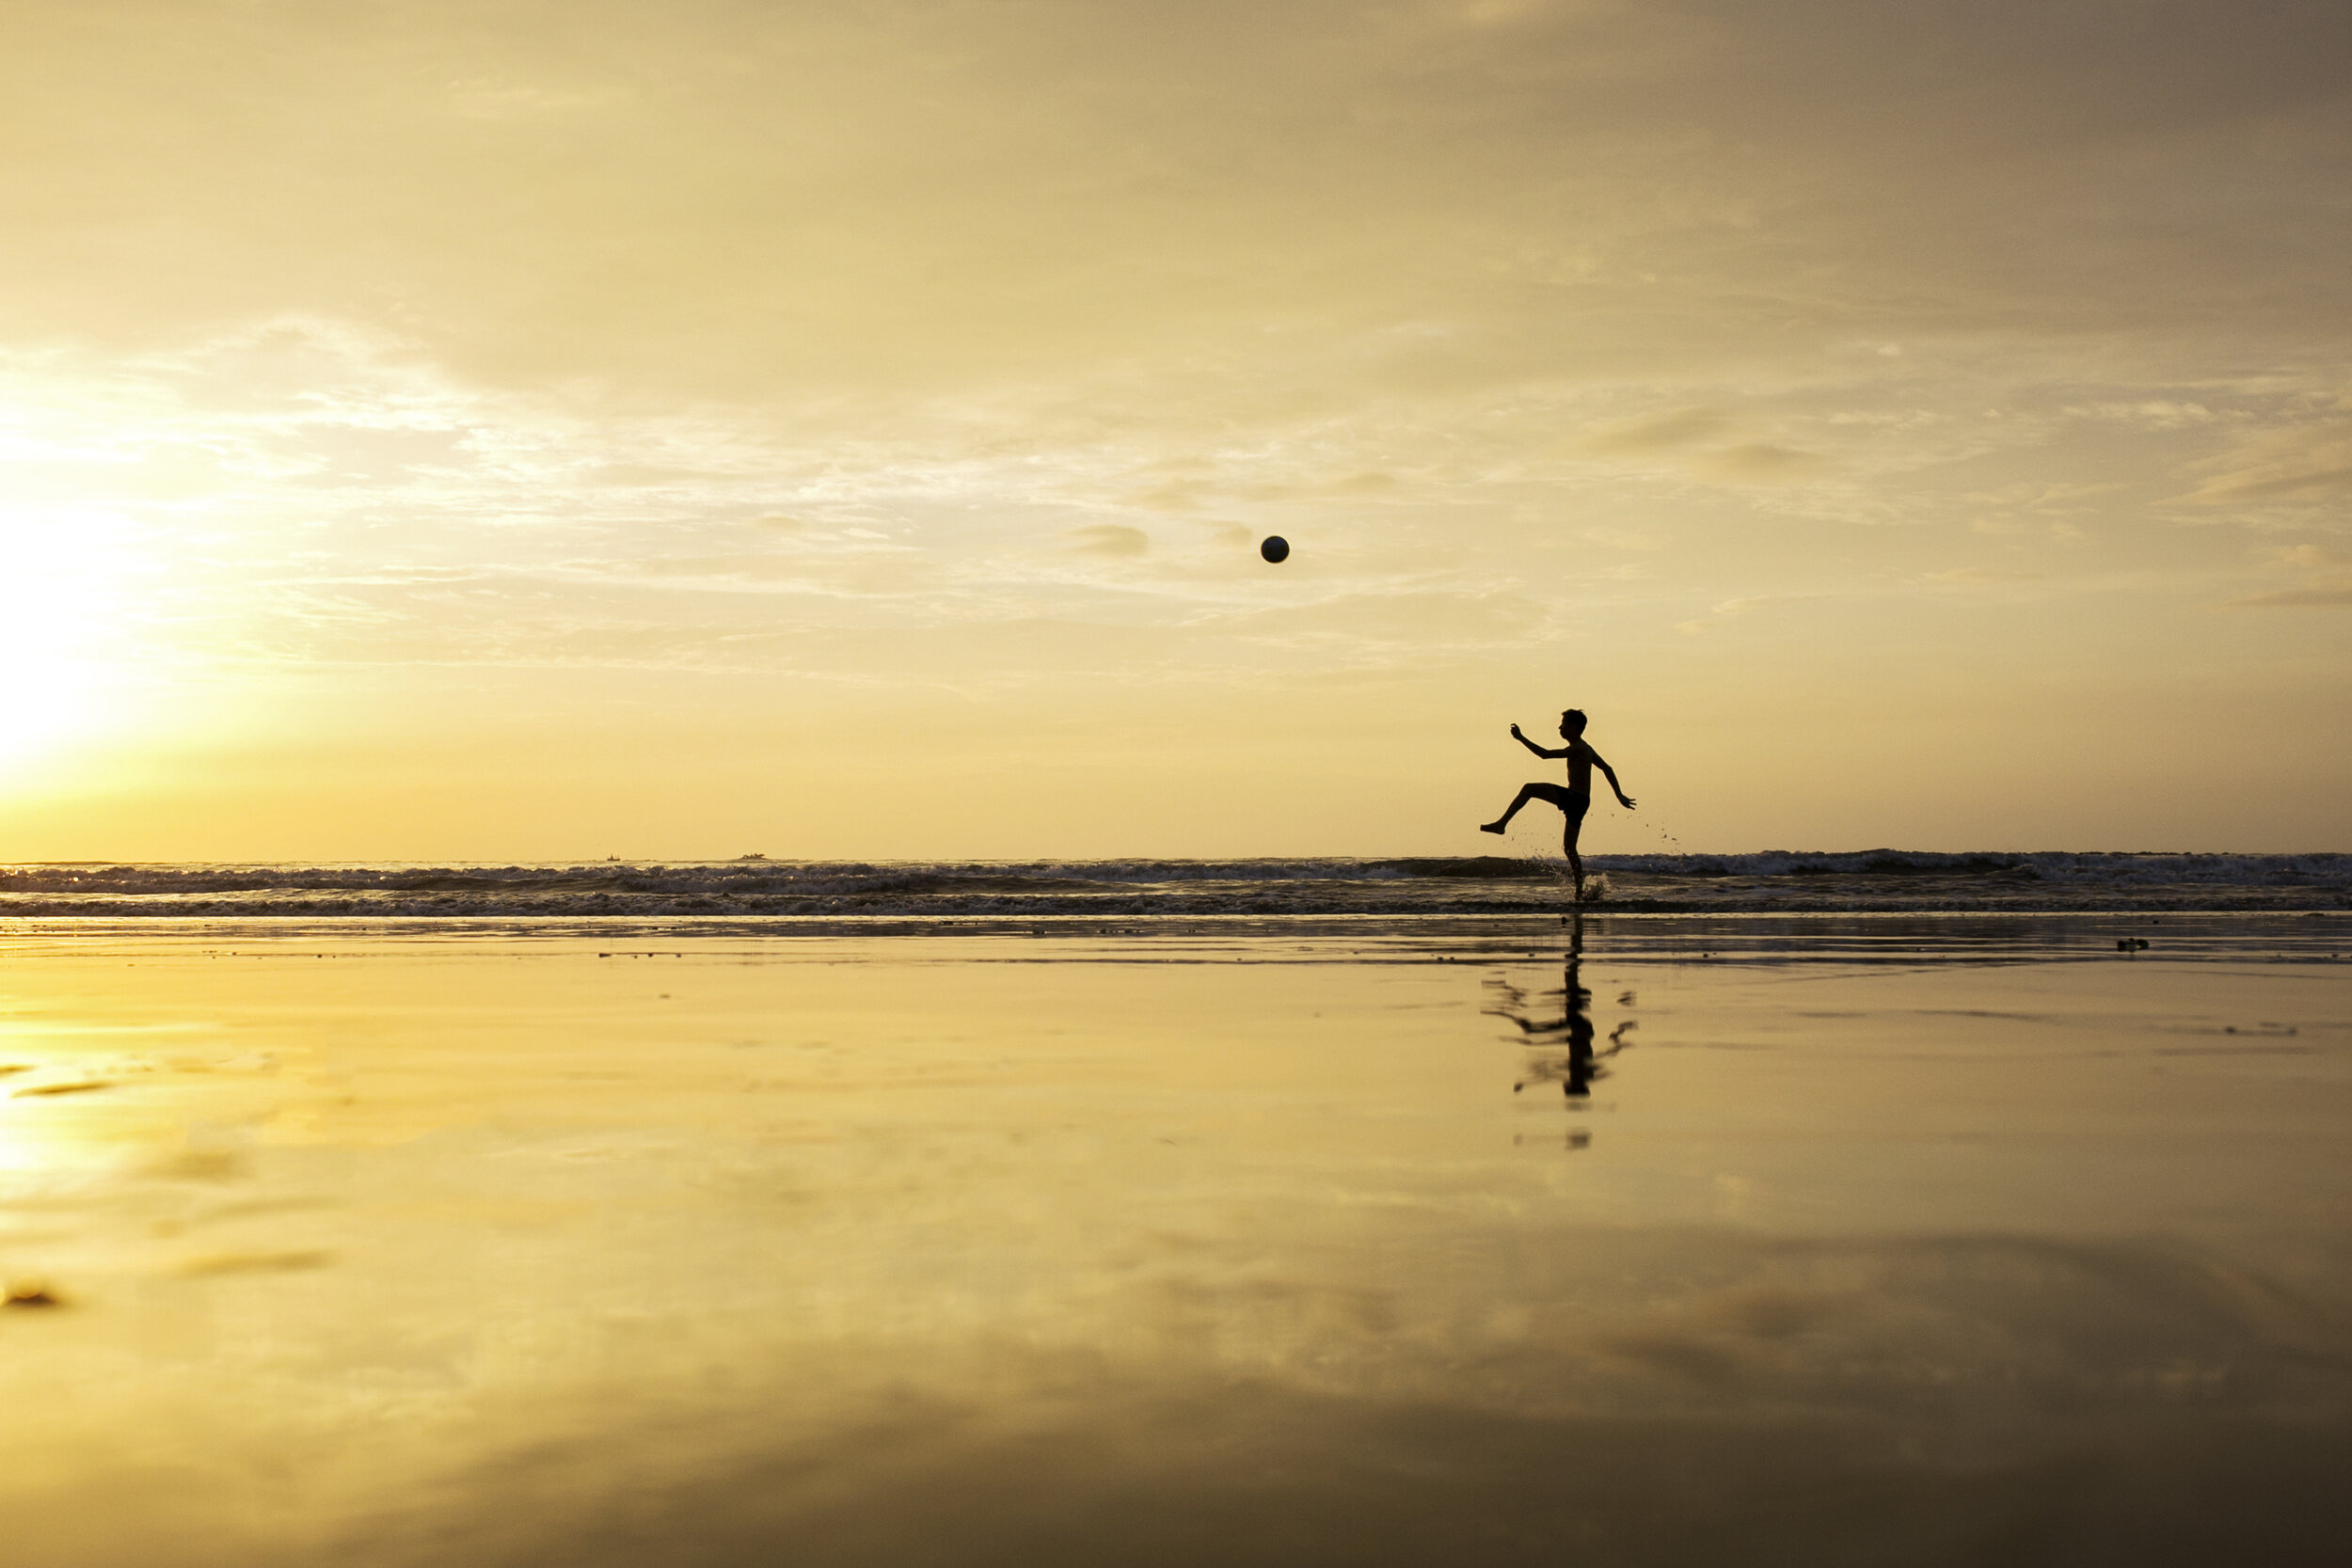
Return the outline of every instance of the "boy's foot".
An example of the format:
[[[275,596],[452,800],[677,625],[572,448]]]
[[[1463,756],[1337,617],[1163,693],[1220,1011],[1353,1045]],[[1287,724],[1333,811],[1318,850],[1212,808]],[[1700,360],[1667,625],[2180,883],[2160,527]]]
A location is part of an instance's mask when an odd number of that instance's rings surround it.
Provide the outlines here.
[[[1506,832],[1505,826],[1500,822],[1481,824],[1478,831],[1490,833],[1502,834]]]

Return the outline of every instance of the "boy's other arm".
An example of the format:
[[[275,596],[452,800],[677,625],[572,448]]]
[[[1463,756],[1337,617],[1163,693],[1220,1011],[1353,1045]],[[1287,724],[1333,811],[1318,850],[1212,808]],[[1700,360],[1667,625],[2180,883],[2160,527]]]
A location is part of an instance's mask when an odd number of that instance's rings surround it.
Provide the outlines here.
[[[1612,767],[1597,752],[1588,749],[1588,754],[1592,762],[1607,779],[1613,791],[1623,807],[1629,810],[1635,808],[1635,800],[1625,794]]]

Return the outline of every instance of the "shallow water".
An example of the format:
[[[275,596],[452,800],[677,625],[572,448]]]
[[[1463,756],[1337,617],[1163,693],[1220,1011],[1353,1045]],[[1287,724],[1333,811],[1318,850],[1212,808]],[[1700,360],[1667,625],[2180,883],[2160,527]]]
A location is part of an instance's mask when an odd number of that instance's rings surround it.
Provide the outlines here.
[[[717,924],[22,926],[1,949],[0,1275],[59,1304],[0,1309],[0,1493],[21,1556],[45,1563],[1839,1562],[2339,1560],[2352,1537],[2332,1497],[2352,1449],[2352,990],[2338,920],[2245,922],[2139,924],[1599,919],[1557,920],[1142,924],[1120,930],[794,937]]]

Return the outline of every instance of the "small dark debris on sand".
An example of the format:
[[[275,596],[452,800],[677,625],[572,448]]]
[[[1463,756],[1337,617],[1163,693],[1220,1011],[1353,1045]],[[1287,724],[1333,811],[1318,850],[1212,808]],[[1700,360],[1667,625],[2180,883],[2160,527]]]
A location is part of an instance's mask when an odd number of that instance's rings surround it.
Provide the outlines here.
[[[54,1307],[64,1306],[63,1300],[48,1289],[45,1284],[36,1281],[21,1281],[9,1284],[4,1298],[0,1298],[0,1307],[30,1308]]]

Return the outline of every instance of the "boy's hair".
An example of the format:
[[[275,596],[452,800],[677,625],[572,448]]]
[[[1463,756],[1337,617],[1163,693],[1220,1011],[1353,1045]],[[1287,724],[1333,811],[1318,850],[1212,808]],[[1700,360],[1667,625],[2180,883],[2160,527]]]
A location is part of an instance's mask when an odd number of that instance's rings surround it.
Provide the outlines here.
[[[1580,731],[1586,727],[1588,718],[1582,710],[1571,708],[1563,712],[1562,717],[1563,723],[1571,723]]]

